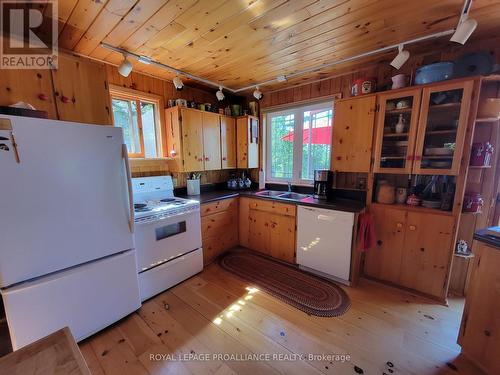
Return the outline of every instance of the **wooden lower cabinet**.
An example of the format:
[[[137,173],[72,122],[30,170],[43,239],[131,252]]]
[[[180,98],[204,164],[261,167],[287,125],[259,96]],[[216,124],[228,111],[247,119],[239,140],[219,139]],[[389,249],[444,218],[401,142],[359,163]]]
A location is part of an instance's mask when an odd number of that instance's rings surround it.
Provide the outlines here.
[[[447,275],[449,270],[454,224],[454,217],[450,216],[425,214],[408,212],[405,239],[401,263],[401,277],[400,282],[403,286],[420,291],[433,296],[445,296]]]
[[[479,366],[486,374],[500,374],[500,368],[500,274],[500,249],[479,241],[475,240],[473,244],[473,250],[474,254],[471,279],[468,288],[458,341],[462,348],[462,352]]]
[[[377,237],[377,244],[375,248],[366,251],[364,267],[364,274],[368,276],[412,289],[443,300],[446,298],[446,284],[451,255],[454,229],[454,216],[424,212],[414,212],[399,208],[377,204],[373,204],[370,208],[370,212],[374,213]]]
[[[402,210],[386,208],[379,206],[372,206],[370,211],[373,213],[375,219],[377,238],[377,244],[375,248],[366,251],[364,269],[364,273],[369,276],[394,283],[398,283],[400,279],[402,254],[404,245],[404,225],[406,218],[406,212]]]
[[[201,224],[204,265],[211,263],[216,257],[225,251],[238,245],[238,198],[227,199],[208,203],[201,205]]]
[[[294,205],[280,203],[258,199],[246,198],[240,198],[240,244],[251,249],[290,263],[295,263],[296,219],[296,206]]]

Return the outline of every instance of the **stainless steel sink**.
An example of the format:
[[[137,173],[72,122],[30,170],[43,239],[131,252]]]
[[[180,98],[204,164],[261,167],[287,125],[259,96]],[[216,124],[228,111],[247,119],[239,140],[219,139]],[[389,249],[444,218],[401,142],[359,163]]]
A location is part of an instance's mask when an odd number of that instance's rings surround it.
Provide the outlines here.
[[[272,197],[276,197],[283,193],[283,191],[282,191],[264,190],[262,191],[260,191],[256,193],[254,194],[260,196]]]
[[[279,196],[276,197],[282,199],[295,200],[301,200],[310,197],[309,195],[291,192],[288,192],[277,195]]]

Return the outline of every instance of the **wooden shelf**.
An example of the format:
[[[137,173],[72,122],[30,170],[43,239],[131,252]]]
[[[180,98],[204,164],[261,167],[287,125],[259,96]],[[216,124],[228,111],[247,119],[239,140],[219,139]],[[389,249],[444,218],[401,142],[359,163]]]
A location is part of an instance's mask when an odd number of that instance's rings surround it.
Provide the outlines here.
[[[457,133],[457,129],[451,129],[449,130],[435,130],[426,132],[426,135],[442,135],[451,134],[455,134]]]
[[[441,156],[435,155],[429,156],[423,155],[422,158],[429,159],[453,159],[453,155],[447,155]]]
[[[406,156],[382,156],[381,159],[384,160],[393,160],[406,159]]]
[[[500,75],[496,74],[491,74],[493,75],[490,75],[482,77],[482,80],[485,81],[500,81]]]
[[[458,103],[451,103],[441,104],[431,105],[429,106],[429,110],[436,109],[438,110],[443,109],[458,108],[460,107],[462,103],[460,102],[456,102]]]
[[[448,216],[453,216],[453,215],[452,211],[445,211],[438,209],[430,208],[419,206],[414,206],[403,204],[386,204],[374,202],[371,204],[373,205],[385,207],[389,207],[393,208],[407,211],[418,212],[434,214],[438,214]]]
[[[399,108],[388,110],[385,111],[386,114],[396,114],[407,113],[411,113],[412,111],[412,107],[408,107],[410,108],[403,108],[397,109]]]
[[[494,117],[490,117],[488,118],[476,118],[475,122],[478,123],[487,123],[498,122],[500,119],[500,118]]]
[[[387,137],[407,137],[408,135],[408,133],[384,133],[384,138]]]
[[[467,254],[461,254],[454,252],[454,256],[466,259],[470,259],[474,258],[474,254],[473,253]]]
[[[487,169],[491,168],[491,166],[469,166],[469,169]]]
[[[466,212],[462,211],[461,214],[464,215],[480,215],[484,212]]]

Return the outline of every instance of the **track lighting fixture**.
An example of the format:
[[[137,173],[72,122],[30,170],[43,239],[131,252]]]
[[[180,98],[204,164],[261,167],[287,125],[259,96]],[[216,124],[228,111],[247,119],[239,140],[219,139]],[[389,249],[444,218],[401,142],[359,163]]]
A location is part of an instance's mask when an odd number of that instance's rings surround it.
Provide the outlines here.
[[[222,90],[222,86],[219,86],[219,90],[216,92],[216,96],[219,101],[220,101],[224,100],[225,96]]]
[[[402,49],[404,48],[403,44],[398,45],[398,55],[394,58],[390,64],[394,68],[399,70],[409,58],[410,57],[410,53],[406,50]]]
[[[179,91],[183,89],[184,85],[180,77],[178,76],[176,76],[173,80],[174,87]]]
[[[133,68],[133,67],[131,63],[127,58],[127,56],[124,52],[123,56],[124,60],[122,62],[119,66],[118,69],[119,74],[123,76],[124,77],[128,77],[130,74]]]
[[[256,86],[254,92],[253,91],[253,96],[258,100],[259,100],[263,97],[263,93],[260,91],[258,86]]]
[[[467,15],[464,15],[464,19],[458,25],[455,31],[450,40],[450,41],[458,43],[464,45],[472,34],[476,28],[478,24],[476,20],[468,17]]]

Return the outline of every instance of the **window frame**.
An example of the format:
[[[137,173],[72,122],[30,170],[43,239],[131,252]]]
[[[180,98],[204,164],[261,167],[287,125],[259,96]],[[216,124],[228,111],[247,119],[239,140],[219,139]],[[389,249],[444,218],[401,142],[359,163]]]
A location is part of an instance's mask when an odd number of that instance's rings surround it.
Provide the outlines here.
[[[139,130],[139,134],[141,149],[141,153],[128,153],[128,157],[132,159],[143,159],[148,160],[163,159],[165,150],[167,149],[162,130],[165,122],[164,119],[164,101],[162,96],[122,87],[114,85],[110,85],[110,108],[113,126],[115,126],[114,114],[112,107],[112,100],[115,99],[131,101],[135,102],[137,114],[138,114],[137,119]],[[142,127],[142,117],[140,107],[140,102],[150,103],[154,105],[155,111],[154,115],[155,123],[156,147],[156,158],[145,157],[144,138]]]
[[[315,182],[312,180],[301,178],[303,150],[303,130],[304,112],[330,108],[332,111],[332,118],[330,144],[330,148],[332,147],[333,129],[334,102],[330,100],[322,102],[310,104],[272,111],[264,113],[265,125],[265,156],[264,160],[265,182],[270,183],[284,184],[290,182],[295,185],[311,186]],[[271,117],[286,115],[294,113],[294,136],[292,170],[293,175],[291,179],[285,178],[280,178],[272,177],[271,172],[271,164],[270,160],[271,154],[271,125]],[[330,166],[331,164],[331,148],[330,150]]]

